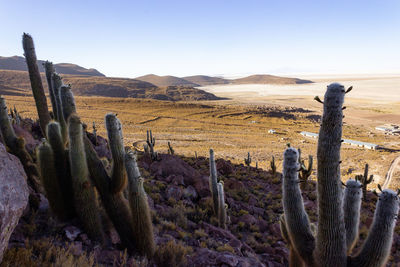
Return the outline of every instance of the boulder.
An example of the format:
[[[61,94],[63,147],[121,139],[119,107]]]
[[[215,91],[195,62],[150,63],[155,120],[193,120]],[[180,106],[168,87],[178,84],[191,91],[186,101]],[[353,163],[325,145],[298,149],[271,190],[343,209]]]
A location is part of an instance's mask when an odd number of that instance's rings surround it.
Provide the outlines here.
[[[29,194],[27,182],[27,178],[22,165],[18,158],[6,152],[4,145],[0,143],[0,262],[1,262],[5,249],[7,248],[9,239],[21,216],[28,202]]]

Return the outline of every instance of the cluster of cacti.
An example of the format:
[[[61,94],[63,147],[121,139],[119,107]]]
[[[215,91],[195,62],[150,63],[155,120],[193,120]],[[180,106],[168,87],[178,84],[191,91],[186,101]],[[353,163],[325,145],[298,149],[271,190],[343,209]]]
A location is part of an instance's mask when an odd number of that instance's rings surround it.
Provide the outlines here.
[[[318,225],[316,235],[305,211],[299,184],[299,155],[297,150],[293,148],[286,149],[284,153],[283,176],[283,202],[284,216],[281,221],[281,229],[284,239],[289,243],[290,251],[290,266],[297,266],[372,266],[383,266],[386,262],[389,255],[392,242],[394,228],[399,208],[399,193],[386,189],[380,194],[374,216],[373,222],[366,241],[357,255],[353,256],[349,254],[357,238],[360,213],[360,207],[362,194],[360,182],[353,180],[348,180],[344,192],[341,184],[340,167],[340,151],[342,140],[342,127],[344,95],[352,89],[345,90],[342,85],[334,83],[328,86],[323,102],[324,108],[319,136],[317,155],[318,159],[317,174],[318,181],[317,186],[318,194]]]
[[[4,99],[0,97],[0,125],[3,138],[9,150],[16,154],[21,160],[30,180],[34,181],[40,175],[51,209],[60,220],[67,220],[77,215],[85,230],[91,239],[100,242],[104,241],[103,227],[100,218],[99,196],[106,212],[119,235],[122,243],[129,252],[137,252],[142,255],[152,256],[155,250],[153,230],[147,198],[136,162],[135,158],[131,152],[126,153],[124,148],[121,124],[115,114],[107,114],[105,118],[110,150],[112,155],[111,172],[105,166],[109,165],[108,160],[100,159],[86,134],[84,127],[76,113],[76,106],[73,94],[69,85],[64,85],[60,76],[56,74],[52,63],[47,61],[45,65],[46,77],[48,83],[53,112],[51,116],[48,110],[47,102],[38,70],[32,38],[28,34],[24,34],[23,39],[24,48],[42,131],[45,138],[37,150],[38,167],[34,162],[32,158],[24,147],[24,139],[16,137],[7,113],[7,109]],[[150,132],[150,146],[154,147],[155,141]],[[93,124],[95,138],[97,132]]]
[[[218,218],[218,223],[221,228],[226,228],[227,220],[227,205],[225,202],[223,183],[222,181],[218,182],[218,179],[216,166],[214,153],[213,149],[210,149],[210,158],[209,156],[210,171],[209,182],[210,190],[213,202],[213,207],[214,213]]]
[[[301,184],[301,188],[302,190],[306,190],[307,188],[308,180],[312,173],[313,158],[310,154],[308,160],[308,165],[306,168],[304,160],[301,159],[301,151],[302,150],[298,149],[299,157],[299,162],[300,166],[299,177]]]
[[[175,152],[172,146],[168,140],[168,154],[173,155],[174,155]]]
[[[250,167],[250,165],[252,161],[250,154],[250,152],[248,152],[247,157],[248,158],[244,158],[245,165],[249,167]]]
[[[154,150],[155,144],[155,137],[152,136],[152,132],[151,130],[147,130],[147,135],[146,144],[144,144],[144,150],[146,154],[149,154],[152,160],[158,160],[158,153]]]
[[[365,164],[364,173],[364,175],[356,175],[355,179],[361,183],[362,185],[363,199],[366,200],[366,195],[368,183],[369,184],[373,182],[373,175],[370,175],[368,179],[369,164]]]

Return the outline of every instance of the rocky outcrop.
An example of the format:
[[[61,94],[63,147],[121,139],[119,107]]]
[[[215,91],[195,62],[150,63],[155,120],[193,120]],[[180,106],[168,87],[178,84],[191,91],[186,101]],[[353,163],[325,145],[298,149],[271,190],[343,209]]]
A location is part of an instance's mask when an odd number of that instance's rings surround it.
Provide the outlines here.
[[[0,263],[2,259],[4,251],[7,248],[9,239],[21,216],[28,202],[29,193],[26,178],[27,180],[23,167],[18,158],[6,152],[4,145],[0,143]]]

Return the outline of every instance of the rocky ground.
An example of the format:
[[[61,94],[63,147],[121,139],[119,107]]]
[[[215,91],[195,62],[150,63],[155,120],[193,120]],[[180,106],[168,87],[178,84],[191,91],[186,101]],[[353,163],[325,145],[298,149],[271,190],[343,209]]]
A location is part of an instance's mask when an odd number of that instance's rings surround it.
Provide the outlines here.
[[[52,216],[46,198],[42,195],[38,210],[26,209],[9,242],[9,248],[5,253],[2,266],[51,266],[54,262],[79,266],[173,266],[288,266],[288,250],[280,234],[279,217],[282,212],[281,199],[281,174],[242,165],[236,165],[223,159],[218,159],[218,151],[216,151],[218,176],[224,183],[229,219],[227,230],[219,228],[212,210],[212,202],[208,185],[209,167],[208,159],[203,157],[191,158],[176,155],[160,154],[158,161],[152,161],[148,155],[138,152],[138,160],[141,172],[145,180],[145,189],[148,194],[151,208],[157,246],[155,258],[150,261],[129,256],[121,249],[118,236],[105,215],[103,220],[107,226],[108,244],[103,247],[90,241],[82,230],[77,220],[64,223],[57,222]],[[376,198],[372,193],[368,193],[367,200],[363,202],[361,215],[360,240],[365,239],[372,221]],[[306,209],[312,222],[317,221],[315,184],[311,182],[303,194]],[[400,228],[399,223],[396,228],[389,265],[393,266],[400,261]],[[101,156],[110,157],[105,139],[98,137],[98,145],[96,149]]]

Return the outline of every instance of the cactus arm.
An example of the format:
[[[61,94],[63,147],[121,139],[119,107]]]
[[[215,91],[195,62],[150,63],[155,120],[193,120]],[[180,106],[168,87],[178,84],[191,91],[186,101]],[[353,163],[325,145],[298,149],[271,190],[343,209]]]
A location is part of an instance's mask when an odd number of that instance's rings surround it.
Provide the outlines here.
[[[53,113],[55,119],[58,120],[58,113],[55,95],[55,91],[53,87],[52,80],[52,75],[53,75],[55,71],[54,66],[52,62],[47,61],[43,64],[44,66],[46,76],[46,80],[48,85],[48,89],[50,97]]]
[[[355,180],[350,179],[346,182],[346,186],[344,192],[344,198],[343,205],[345,223],[346,233],[347,252],[350,253],[354,246],[358,238],[358,232],[360,217],[360,213],[362,194],[362,187],[361,183]]]
[[[125,152],[124,151],[122,131],[122,126],[119,120],[115,114],[108,113],[105,117],[105,121],[108,137],[110,149],[112,154],[113,162],[112,177],[110,187],[111,185],[111,193],[121,192],[126,185],[127,180],[125,172],[124,160],[124,156]]]
[[[217,215],[218,215],[218,196],[217,177],[217,173],[213,149],[210,149],[210,156],[209,160],[210,168],[210,172],[209,183],[211,194],[213,201],[214,214]]]
[[[319,135],[317,154],[318,158],[318,165],[317,169],[318,177],[318,220],[317,241],[315,253],[315,258],[318,266],[346,266],[346,235],[344,222],[342,188],[340,174],[340,151],[342,136],[342,120],[343,116],[342,107],[344,100],[345,91],[343,85],[334,83],[328,86],[324,99],[324,110]]]
[[[121,192],[114,194],[110,193],[110,186],[111,180],[102,162],[98,157],[96,152],[87,136],[85,136],[84,141],[85,149],[90,176],[99,193],[103,205],[108,215],[120,237],[122,243],[130,253],[136,250],[136,245],[132,225],[132,219],[131,212],[128,206],[128,203]]]
[[[142,255],[146,255],[149,259],[154,254],[155,248],[153,228],[147,196],[143,187],[143,179],[140,174],[136,161],[134,153],[130,150],[125,156],[125,165],[128,176],[129,200],[131,210],[134,233],[138,251]]]
[[[52,211],[60,220],[68,219],[65,212],[65,208],[64,201],[63,197],[61,193],[61,188],[58,182],[56,168],[54,162],[55,157],[52,149],[49,143],[45,140],[38,148],[37,153],[38,163],[40,174],[41,181],[45,190],[46,197],[49,200],[49,204]]]
[[[69,117],[68,131],[69,135],[69,155],[71,174],[73,186],[75,205],[78,215],[88,235],[91,239],[102,243],[104,240],[101,223],[99,215],[99,209],[95,194],[94,188],[92,186],[89,179],[89,175],[83,141],[83,131],[82,124],[78,116],[74,114]]]
[[[226,205],[225,201],[223,183],[221,182],[219,182],[217,186],[218,186],[218,218],[219,226],[222,228],[226,229],[227,216]]]
[[[27,65],[33,94],[35,101],[38,114],[41,128],[44,137],[45,136],[46,126],[51,119],[48,109],[47,100],[45,95],[37,62],[36,54],[34,45],[32,37],[28,34],[24,33],[22,42]]]
[[[368,267],[385,266],[391,251],[393,237],[393,233],[399,209],[399,198],[396,192],[386,188],[380,195],[378,201],[376,210],[375,210],[373,222],[367,238],[361,250],[358,255],[351,259],[351,266],[358,267]]]
[[[61,85],[60,89],[60,95],[62,106],[63,113],[64,119],[67,122],[70,115],[74,113],[76,113],[76,106],[73,94],[70,86],[68,85]]]
[[[283,202],[284,218],[286,223],[287,231],[293,247],[301,257],[308,265],[313,265],[313,260],[312,256],[315,245],[314,237],[311,231],[309,219],[304,207],[301,192],[299,186],[298,171],[299,167],[297,150],[293,148],[289,148],[284,151],[283,174],[282,190],[283,192]]]

